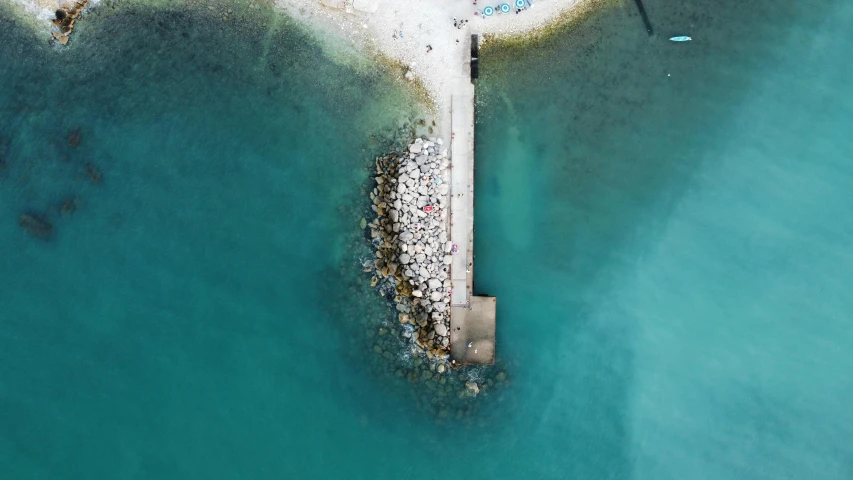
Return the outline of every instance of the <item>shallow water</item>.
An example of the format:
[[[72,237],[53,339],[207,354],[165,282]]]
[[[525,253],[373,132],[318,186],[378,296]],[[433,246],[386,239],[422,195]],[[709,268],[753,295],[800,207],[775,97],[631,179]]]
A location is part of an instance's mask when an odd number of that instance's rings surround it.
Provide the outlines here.
[[[852,5],[821,1],[789,5],[767,2],[644,2],[659,36],[647,38],[631,2],[625,2],[559,36],[513,55],[497,47],[482,54],[477,153],[476,289],[498,296],[500,353],[520,360],[511,402],[534,420],[520,433],[553,469],[543,478],[851,478],[853,451],[843,440],[853,434],[853,418],[844,405],[853,396],[851,334],[852,301],[846,293],[851,282],[853,221],[845,213],[851,205],[853,143],[847,126],[853,117],[853,67],[841,60],[851,39]],[[664,39],[683,33],[695,37],[690,44],[674,44]]]
[[[0,290],[0,468],[4,478],[436,478],[851,478],[853,421],[844,406],[853,395],[849,295],[852,223],[844,215],[851,202],[851,67],[843,63],[853,8],[827,1],[785,6],[768,2],[681,2],[678,7],[650,0],[645,4],[660,37],[648,39],[631,1],[612,7],[530,49],[484,51],[478,88],[476,289],[498,296],[498,368],[477,373],[509,372],[509,385],[475,399],[436,400],[428,387],[395,376],[413,364],[391,334],[377,334],[395,323],[386,301],[367,287],[358,259],[371,254],[357,224],[366,211],[362,194],[374,154],[395,145],[417,115],[413,101],[380,72],[355,72],[327,60],[316,46],[283,19],[220,22],[204,9],[144,10],[151,27],[142,43],[127,10],[103,9],[80,23],[71,49],[55,50],[0,15],[0,129],[5,165],[0,174],[0,268],[6,280]],[[21,211],[44,212],[55,224],[56,237],[46,242],[27,237],[15,223]],[[692,44],[673,45],[665,37],[691,33]],[[60,204],[77,197],[77,211],[62,215]],[[102,173],[102,183],[91,183],[87,163]],[[79,127],[80,146],[68,145],[68,134]]]

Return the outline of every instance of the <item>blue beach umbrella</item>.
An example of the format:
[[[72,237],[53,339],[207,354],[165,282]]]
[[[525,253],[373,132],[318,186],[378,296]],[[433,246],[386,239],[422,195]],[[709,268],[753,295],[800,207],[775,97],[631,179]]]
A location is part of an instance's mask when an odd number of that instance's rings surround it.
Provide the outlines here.
[[[525,8],[525,0],[515,0],[515,4],[516,8],[521,9]]]
[[[490,16],[494,14],[494,8],[490,6],[486,6],[483,10],[483,15],[486,16]]]
[[[510,5],[505,3],[499,6],[501,12],[504,13],[509,13],[511,9]]]

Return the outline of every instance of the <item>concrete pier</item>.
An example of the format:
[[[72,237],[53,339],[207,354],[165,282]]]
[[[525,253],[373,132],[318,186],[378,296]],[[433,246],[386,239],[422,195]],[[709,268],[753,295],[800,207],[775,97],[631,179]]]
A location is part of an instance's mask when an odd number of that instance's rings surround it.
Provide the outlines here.
[[[495,363],[495,337],[496,297],[472,296],[469,307],[452,307],[451,326],[452,330],[450,334],[451,348],[450,358],[454,365],[490,365]]]
[[[452,291],[451,295],[450,344],[450,358],[456,365],[475,364],[493,364],[495,356],[495,333],[496,301],[494,297],[473,296],[474,243],[474,166],[475,90],[470,76],[456,78],[452,83],[451,108],[451,138],[450,239],[457,248],[451,267]],[[470,57],[462,69],[463,72],[470,72]]]

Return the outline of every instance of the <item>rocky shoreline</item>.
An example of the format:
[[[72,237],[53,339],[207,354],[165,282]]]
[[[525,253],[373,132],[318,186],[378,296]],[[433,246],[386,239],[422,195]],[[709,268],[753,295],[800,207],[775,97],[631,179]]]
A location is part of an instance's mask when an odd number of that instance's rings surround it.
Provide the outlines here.
[[[55,11],[55,18],[51,23],[56,29],[51,32],[53,40],[58,42],[62,45],[67,45],[70,39],[76,21],[81,17],[83,12],[89,4],[89,0],[79,0],[69,4],[61,6]]]
[[[402,334],[430,359],[439,363],[437,372],[445,372],[449,348],[450,287],[450,266],[454,247],[448,238],[449,160],[441,139],[432,137],[417,139],[402,152],[396,152],[376,158],[376,184],[370,194],[376,218],[369,223],[363,219],[362,225],[375,248],[375,259],[361,261],[363,269],[373,274],[370,284],[389,296],[393,296],[400,324],[412,326]]]

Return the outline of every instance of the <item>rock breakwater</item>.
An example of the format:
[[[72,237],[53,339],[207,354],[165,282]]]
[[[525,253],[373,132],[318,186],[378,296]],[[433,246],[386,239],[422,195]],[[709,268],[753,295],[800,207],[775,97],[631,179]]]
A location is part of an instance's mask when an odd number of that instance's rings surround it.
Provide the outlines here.
[[[441,138],[417,138],[402,152],[396,152],[376,158],[376,184],[371,193],[372,209],[378,216],[368,224],[365,219],[363,225],[376,249],[376,259],[362,261],[364,270],[375,273],[370,284],[394,298],[400,324],[412,325],[404,334],[431,359],[445,361],[449,350],[449,331],[451,280],[450,271],[453,246],[448,237],[448,224],[449,161]]]

